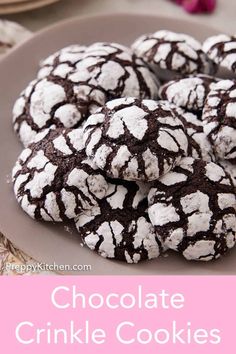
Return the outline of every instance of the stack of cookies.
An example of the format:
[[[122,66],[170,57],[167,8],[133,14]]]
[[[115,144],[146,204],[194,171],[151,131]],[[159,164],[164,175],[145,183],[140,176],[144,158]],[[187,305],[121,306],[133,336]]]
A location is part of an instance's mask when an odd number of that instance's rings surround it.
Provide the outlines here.
[[[74,223],[78,231],[78,235],[89,248],[104,257],[132,263],[155,258],[170,249],[179,252],[188,260],[208,261],[219,258],[236,244],[236,82],[233,78],[236,70],[236,38],[222,35],[207,39],[203,45],[190,36],[163,30],[152,34],[140,36],[133,44],[131,49],[115,43],[95,43],[89,46],[73,45],[60,50],[41,62],[36,79],[29,84],[16,101],[13,111],[14,129],[25,148],[19,157],[13,169],[14,190],[18,203],[29,216],[39,221]],[[221,65],[232,71],[232,80],[222,80],[215,76]]]

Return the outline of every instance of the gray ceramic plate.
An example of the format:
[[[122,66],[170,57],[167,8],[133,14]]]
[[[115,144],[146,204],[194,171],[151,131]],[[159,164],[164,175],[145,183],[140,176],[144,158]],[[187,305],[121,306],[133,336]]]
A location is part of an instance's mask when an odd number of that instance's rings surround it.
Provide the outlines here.
[[[61,264],[80,264],[91,265],[92,269],[88,274],[118,274],[122,275],[167,274],[236,274],[236,249],[220,260],[215,262],[201,263],[188,262],[173,252],[167,257],[162,257],[156,260],[135,265],[130,265],[104,259],[81,245],[81,241],[78,234],[66,232],[63,226],[46,223],[38,223],[32,220],[18,207],[13,194],[11,184],[7,183],[13,165],[22,148],[12,130],[11,117],[12,106],[19,93],[36,74],[39,61],[46,56],[64,46],[75,43],[87,44],[97,41],[114,41],[129,45],[140,34],[161,29],[166,29],[185,32],[196,37],[201,40],[210,35],[215,35],[217,31],[202,25],[200,26],[191,22],[172,20],[167,18],[137,15],[112,15],[106,16],[70,20],[44,30],[11,52],[0,64],[1,91],[0,96],[1,127],[0,132],[0,231],[21,249],[36,259],[42,262]]]

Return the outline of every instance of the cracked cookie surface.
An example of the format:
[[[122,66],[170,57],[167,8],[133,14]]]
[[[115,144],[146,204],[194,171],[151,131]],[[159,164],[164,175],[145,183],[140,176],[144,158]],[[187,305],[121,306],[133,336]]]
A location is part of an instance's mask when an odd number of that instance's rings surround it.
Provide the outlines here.
[[[218,66],[221,66],[235,73],[236,73],[236,36],[231,36],[224,34],[221,34],[207,38],[203,44],[203,48],[204,52],[208,55],[211,60],[215,62]]]
[[[15,194],[18,202],[25,212],[33,218],[38,220],[53,221],[59,222],[63,221],[67,221],[74,218],[81,212],[92,207],[97,204],[99,200],[105,196],[108,185],[103,174],[86,156],[82,139],[82,129],[57,129],[53,130],[47,129],[35,136],[35,140],[22,152],[17,161],[12,173]]]
[[[159,95],[161,99],[166,100],[177,105],[178,106],[190,111],[200,111],[203,109],[204,103],[208,93],[213,87],[216,82],[219,81],[217,78],[207,75],[201,74],[197,74],[199,75],[191,76],[174,80],[168,82],[161,87],[159,91]]]
[[[84,141],[87,155],[93,159],[97,166],[106,172],[110,177],[138,181],[154,181],[174,167],[187,152],[188,146],[188,139],[183,124],[171,108],[169,103],[165,101],[141,100],[133,98],[123,98],[107,102],[105,106],[89,117],[84,127]]]
[[[235,164],[236,162],[236,81],[230,80],[222,80],[217,83],[207,96],[204,107],[202,118],[204,125],[204,130],[212,144],[214,148],[215,152],[219,159],[223,159],[228,160]]]
[[[133,54],[130,49],[118,44],[112,43],[96,43],[86,48],[78,49],[75,58],[66,60],[65,56],[68,56],[68,48],[61,58],[59,54],[54,54],[53,58],[48,59],[50,65],[45,67],[48,71],[48,75],[41,74],[42,77],[30,83],[27,88],[23,91],[14,106],[13,113],[14,128],[24,145],[27,146],[37,133],[44,129],[52,126],[70,128],[77,128],[81,126],[86,119],[107,101],[111,99],[127,96],[133,96],[139,98],[158,98],[159,83],[152,71],[148,68],[144,62]],[[64,62],[58,62],[58,55],[61,60],[65,60]]]
[[[191,260],[207,261],[218,258],[235,245],[236,231],[236,197],[232,182],[222,167],[212,162],[208,163],[201,160],[197,160],[190,158],[184,158],[178,166],[172,171],[168,173],[155,183],[149,194],[149,216],[159,238],[163,241],[165,246],[181,253],[186,259]]]
[[[82,60],[84,53],[86,49],[86,46],[75,44],[76,45],[71,45],[63,48],[52,54],[40,62],[40,69],[38,73],[38,78],[44,78],[50,75],[51,74],[56,74],[58,70],[58,67],[64,68],[64,70],[70,70],[70,68],[75,68],[79,61]]]
[[[174,75],[178,74],[180,76],[198,73],[202,73],[209,74],[214,73],[214,67],[213,63],[202,50],[201,43],[192,37],[188,35],[180,33],[177,33],[165,30],[161,30],[152,34],[144,35],[137,39],[132,46],[133,49],[136,55],[144,59],[151,67],[155,71],[160,74],[160,70],[168,71]]]
[[[176,105],[171,105],[172,110],[175,112],[178,117],[182,122],[186,130],[186,133],[189,139],[188,149],[186,155],[188,157],[192,157],[197,159],[201,159],[208,162],[216,160],[213,150],[212,146],[207,136],[204,131],[203,123],[198,118],[194,113],[187,112],[180,108],[175,106]]]
[[[95,251],[103,257],[127,262],[128,263],[137,263],[143,260],[157,258],[162,250],[161,242],[157,238],[153,227],[150,222],[147,212],[147,196],[150,186],[128,181],[114,180],[109,179],[109,186],[106,197],[100,201],[98,206],[86,211],[77,218],[76,223],[78,231],[84,242],[91,250]]]

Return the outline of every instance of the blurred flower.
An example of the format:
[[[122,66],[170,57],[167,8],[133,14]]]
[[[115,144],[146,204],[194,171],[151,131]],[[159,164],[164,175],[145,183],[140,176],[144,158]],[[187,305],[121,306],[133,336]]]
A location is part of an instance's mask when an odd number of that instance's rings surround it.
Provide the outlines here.
[[[213,12],[215,9],[217,0],[170,0],[182,6],[187,12],[194,13],[209,12]]]

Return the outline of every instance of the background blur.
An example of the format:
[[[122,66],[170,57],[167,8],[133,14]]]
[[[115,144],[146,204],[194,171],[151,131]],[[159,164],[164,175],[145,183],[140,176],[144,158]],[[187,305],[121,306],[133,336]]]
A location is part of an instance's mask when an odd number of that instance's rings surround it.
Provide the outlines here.
[[[180,7],[167,0],[60,0],[60,1],[52,5],[36,10],[13,15],[1,16],[1,18],[4,18],[18,22],[31,30],[35,31],[60,20],[75,16],[85,16],[111,12],[116,13],[120,12],[141,13],[147,13],[163,15],[174,18],[191,18],[191,20],[200,24],[202,23],[207,24],[225,32],[236,33],[236,0],[218,0],[217,8],[215,12],[209,15],[192,15],[188,14]]]

